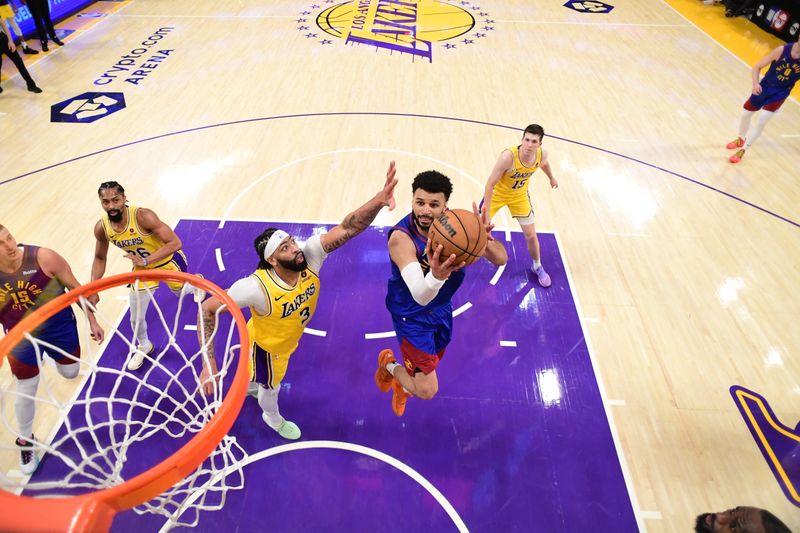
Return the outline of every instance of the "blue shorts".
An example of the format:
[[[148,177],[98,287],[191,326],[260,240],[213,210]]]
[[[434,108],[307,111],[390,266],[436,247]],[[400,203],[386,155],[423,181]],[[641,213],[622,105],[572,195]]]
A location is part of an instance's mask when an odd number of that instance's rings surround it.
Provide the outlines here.
[[[750,111],[755,111],[763,108],[772,112],[777,111],[790,94],[791,88],[767,86],[762,86],[762,92],[758,95],[752,94],[744,104],[744,108]]]
[[[75,315],[71,308],[66,308],[45,322],[32,336],[39,340],[54,346],[66,353],[76,358],[80,358],[80,346]],[[12,349],[8,358],[13,375],[18,379],[29,379],[39,374],[39,365],[37,361],[35,345],[27,340],[23,340]],[[71,364],[76,362],[59,351],[50,350],[39,342],[40,355],[45,353],[59,364]]]
[[[418,371],[428,374],[435,369],[452,337],[452,305],[446,305],[436,309],[424,312],[408,317],[402,317],[392,314],[393,324],[407,371],[412,375]]]

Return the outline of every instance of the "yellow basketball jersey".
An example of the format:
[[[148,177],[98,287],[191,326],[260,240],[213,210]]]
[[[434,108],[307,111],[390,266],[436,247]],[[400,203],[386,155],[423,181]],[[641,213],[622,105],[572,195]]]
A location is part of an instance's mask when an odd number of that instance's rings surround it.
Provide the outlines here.
[[[136,219],[138,207],[134,206],[126,206],[128,213],[128,225],[121,232],[116,232],[113,228],[107,214],[103,217],[102,222],[107,237],[110,242],[127,252],[135,253],[144,259],[157,250],[162,247],[164,243],[152,233],[144,233],[137,225]],[[173,254],[164,258],[157,264],[149,264],[143,268],[150,269],[159,268],[172,260]]]
[[[514,162],[514,168],[505,172],[493,189],[493,195],[506,197],[526,194],[531,175],[538,169],[541,163],[542,151],[541,147],[537,149],[534,162],[530,167],[524,165],[521,160],[519,154],[519,145],[509,148],[512,154]]]
[[[293,288],[289,286],[272,270],[257,269],[253,274],[266,294],[268,305],[268,314],[262,315],[251,307],[252,316],[248,323],[248,330],[251,340],[270,353],[288,356],[295,350],[303,333],[304,327],[315,313],[320,287],[320,280],[318,274],[309,269],[301,272],[299,280]]]

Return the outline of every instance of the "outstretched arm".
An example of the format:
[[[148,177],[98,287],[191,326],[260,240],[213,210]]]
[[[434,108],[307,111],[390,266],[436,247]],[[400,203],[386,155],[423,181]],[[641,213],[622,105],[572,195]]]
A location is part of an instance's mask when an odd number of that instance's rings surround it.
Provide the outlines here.
[[[390,210],[394,209],[395,203],[393,192],[397,183],[395,162],[391,160],[386,176],[386,180],[382,190],[369,201],[354,211],[348,214],[341,223],[320,237],[320,241],[325,252],[329,253],[338,248],[367,228],[384,206],[388,206]]]
[[[216,380],[218,380],[218,370],[215,358],[214,343],[214,335],[216,330],[217,324],[216,316],[221,307],[223,312],[227,312],[228,310],[219,299],[213,296],[204,301],[198,314],[197,325],[197,330],[198,340],[201,347],[201,353],[207,356],[202,358],[203,362],[203,369],[200,375],[200,382],[202,385],[204,394],[208,396],[212,395],[214,391]]]
[[[38,254],[37,259],[40,265],[46,274],[57,279],[66,287],[71,290],[78,288],[81,284],[76,279],[69,265],[65,259],[53,250],[46,248],[40,248]],[[86,314],[90,327],[90,336],[99,343],[103,341],[104,335],[104,331],[97,322],[93,310],[84,306],[80,306]]]

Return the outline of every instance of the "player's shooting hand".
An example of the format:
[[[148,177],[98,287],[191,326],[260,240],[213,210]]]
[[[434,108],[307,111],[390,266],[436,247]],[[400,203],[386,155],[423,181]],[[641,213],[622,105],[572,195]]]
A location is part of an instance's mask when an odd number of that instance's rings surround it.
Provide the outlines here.
[[[427,256],[429,265],[433,276],[439,280],[447,280],[452,272],[454,272],[465,266],[465,261],[455,266],[454,262],[456,258],[455,254],[451,254],[443,263],[440,256],[443,248],[442,244],[437,244],[434,250],[432,250],[433,246],[431,239],[429,238],[426,244],[425,255]]]
[[[396,175],[396,168],[395,161],[391,161],[386,176],[386,181],[382,190],[379,194],[381,201],[384,206],[388,206],[389,210],[393,210],[395,207],[395,200],[393,195],[394,189],[398,182]]]

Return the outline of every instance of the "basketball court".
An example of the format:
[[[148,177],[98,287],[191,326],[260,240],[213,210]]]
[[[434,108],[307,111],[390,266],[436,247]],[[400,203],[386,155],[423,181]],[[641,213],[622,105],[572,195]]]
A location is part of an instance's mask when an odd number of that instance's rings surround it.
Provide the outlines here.
[[[230,433],[243,451],[244,487],[229,491],[220,510],[200,511],[197,530],[282,531],[691,531],[697,514],[743,505],[767,508],[794,529],[800,528],[800,381],[798,318],[800,191],[796,182],[800,112],[796,99],[789,98],[739,165],[731,165],[724,145],[736,136],[741,106],[750,91],[750,65],[777,44],[754,27],[728,27],[720,8],[692,1],[542,2],[297,2],[252,0],[195,2],[99,1],[58,27],[69,30],[64,46],[26,64],[44,93],[33,96],[5,59],[0,100],[2,223],[21,242],[50,247],[65,256],[79,280],[88,282],[94,250],[93,226],[103,213],[96,192],[101,181],[119,180],[131,204],[152,208],[181,238],[191,271],[225,288],[255,269],[254,237],[270,225],[303,239],[331,227],[381,189],[389,161],[398,162],[397,210],[380,212],[372,227],[329,256],[322,269],[320,301],[283,382],[280,411],[304,431],[299,442],[285,441],[263,423],[256,400],[248,397]],[[509,250],[509,264],[498,270],[483,260],[470,267],[454,302],[454,337],[439,368],[439,393],[431,402],[412,398],[400,419],[372,381],[378,351],[397,347],[384,303],[388,274],[387,229],[410,211],[411,181],[419,171],[438,169],[454,181],[450,208],[468,208],[483,195],[483,185],[501,149],[517,144],[528,123],[541,123],[558,190],[537,172],[531,189],[544,262],[554,282],[547,290],[535,283],[523,236],[506,212],[497,217],[495,235]],[[106,327],[130,334],[126,290],[117,287],[99,301]],[[159,530],[166,518],[129,511],[117,516],[111,531]],[[119,338],[91,350],[84,334],[85,354],[101,353],[99,365],[120,368],[127,352]],[[196,351],[195,310],[177,311],[177,345]],[[153,462],[161,440],[130,453],[125,476]],[[165,333],[159,340],[159,367],[167,377],[179,360]],[[18,467],[11,433],[3,426],[2,468],[12,476]],[[36,437],[60,432],[53,413],[41,410],[33,424]],[[64,404],[85,384],[52,379]],[[60,476],[60,466],[46,458],[31,481]],[[130,263],[111,249],[106,274],[127,272]],[[172,313],[176,298],[163,287],[154,298]],[[8,365],[2,365],[0,383],[12,386]],[[7,399],[2,414],[14,424],[13,408]],[[724,43],[726,30],[740,40]]]

